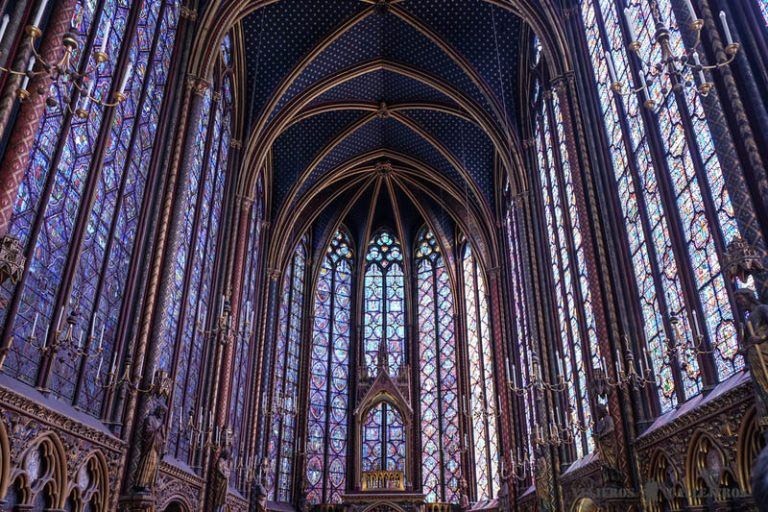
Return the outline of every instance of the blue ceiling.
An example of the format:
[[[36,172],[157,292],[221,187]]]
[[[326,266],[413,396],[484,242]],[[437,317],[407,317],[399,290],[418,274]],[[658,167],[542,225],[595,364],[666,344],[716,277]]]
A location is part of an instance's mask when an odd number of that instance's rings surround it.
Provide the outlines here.
[[[514,126],[520,49],[524,23],[512,13],[481,0],[404,0],[385,10],[360,0],[279,0],[249,15],[243,22],[248,78],[249,111],[267,121],[275,119],[286,106],[316,85],[333,82],[342,72],[368,63],[386,62],[429,76],[468,99],[470,105],[497,126]],[[339,143],[298,188],[299,196],[318,184],[325,174],[359,155],[383,149],[401,153],[432,167],[462,190],[468,188],[461,174],[426,140],[394,118],[372,120]],[[290,126],[273,144],[273,211],[295,203],[296,197],[286,197],[313,160],[337,135],[370,113],[353,110],[320,114]],[[413,109],[399,112],[441,143],[467,169],[481,197],[489,205],[493,205],[493,178],[494,148],[486,133],[475,124],[436,110]],[[308,103],[309,108],[325,104],[361,102],[373,105],[383,102],[392,106],[407,103],[437,104],[459,110],[460,105],[435,88],[416,79],[388,70],[378,69],[327,88]],[[359,15],[364,17],[321,51],[316,50],[320,42],[336,34],[345,23]],[[309,54],[313,57],[281,95],[277,90]],[[453,59],[435,40],[457,54]],[[415,25],[422,25],[436,40],[421,32]],[[266,112],[269,102],[275,101],[276,109]]]

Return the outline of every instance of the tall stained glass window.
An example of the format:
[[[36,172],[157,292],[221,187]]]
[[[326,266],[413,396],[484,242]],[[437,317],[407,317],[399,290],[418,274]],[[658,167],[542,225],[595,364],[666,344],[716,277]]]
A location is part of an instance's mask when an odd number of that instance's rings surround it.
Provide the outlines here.
[[[488,299],[485,279],[480,264],[475,257],[468,241],[463,249],[462,267],[466,316],[466,328],[469,364],[470,406],[472,433],[471,447],[475,471],[477,500],[482,500],[494,498],[500,488],[498,469],[500,450],[497,423],[497,402],[494,375]]]
[[[456,349],[453,317],[454,313],[454,300],[449,273],[434,234],[425,228],[420,233],[416,244],[415,263],[417,275],[417,304],[419,348],[422,473],[423,490],[429,502],[457,502],[456,492],[461,475],[459,416],[459,396]]]
[[[175,329],[167,332],[168,353],[172,354],[171,369],[175,384],[171,409],[175,420],[169,426],[169,451],[181,460],[192,462],[194,456],[193,449],[200,450],[200,444],[190,435],[186,423],[189,419],[199,417],[201,412],[201,378],[206,362],[211,355],[207,341],[211,339],[211,333],[221,311],[221,305],[229,299],[221,295],[217,301],[214,295],[216,258],[220,227],[231,131],[232,96],[222,89],[222,95],[207,93],[204,99],[207,114],[201,122],[197,134],[200,144],[196,149],[195,160],[188,178],[186,193],[182,199],[184,207],[182,250],[176,253],[173,298],[168,314],[173,320]],[[219,303],[219,312],[213,308]]]
[[[307,482],[307,498],[310,503],[340,503],[341,495],[345,488],[347,464],[346,453],[347,449],[349,410],[349,358],[351,323],[353,253],[348,233],[339,229],[332,239],[321,264],[314,299],[314,319],[312,345],[310,356],[310,371],[306,478]]]
[[[640,71],[638,59],[626,50],[629,38],[623,12],[624,3],[613,0],[580,0],[581,12],[608,140],[619,205],[624,219],[626,243],[631,259],[643,323],[643,338],[639,343],[643,360],[648,359],[659,384],[657,393],[661,413],[702,391],[701,363],[710,360],[720,381],[744,366],[737,349],[732,309],[722,274],[719,253],[738,233],[731,197],[716,150],[717,146],[706,117],[701,97],[688,88],[679,93],[663,90],[659,79],[650,83],[649,93],[658,106],[657,112],[644,114],[641,95],[616,95],[610,90],[609,65],[613,64],[619,82],[632,83]],[[680,54],[683,42],[681,28],[690,21],[677,16],[688,11],[675,0],[658,0],[658,10],[652,9],[649,0],[637,0],[629,3],[629,21],[641,47],[640,56],[644,61],[659,61],[658,45],[653,44],[656,22],[669,26],[672,50]],[[713,354],[697,356],[694,344],[704,340],[714,348]],[[650,149],[654,142],[663,150],[655,155]]]
[[[97,28],[112,24],[106,43],[109,55],[124,55],[133,67],[125,101],[113,109],[114,118],[107,123],[106,110],[91,102],[86,108],[88,118],[73,117],[65,107],[70,97],[71,82],[57,82],[51,85],[51,96],[59,103],[45,110],[12,216],[10,233],[24,244],[29,263],[22,281],[15,287],[6,282],[0,290],[2,341],[14,340],[2,371],[29,384],[45,379],[55,395],[94,416],[106,416],[104,380],[111,369],[110,362],[121,352],[128,320],[123,304],[137,256],[136,229],[146,214],[149,198],[145,192],[151,171],[160,114],[173,52],[179,7],[179,1],[128,3],[115,0],[77,1],[70,29],[86,47],[74,51],[73,61],[82,71],[93,65],[93,50],[105,36]],[[80,350],[59,350],[48,375],[40,375],[41,345],[51,343],[58,330],[65,330],[68,316],[73,322],[73,332]],[[107,97],[125,70],[116,68],[116,57],[101,65],[97,74],[88,78],[94,96]],[[128,31],[130,17],[136,16],[135,29]],[[103,141],[105,152],[100,156],[97,141]]]
[[[526,291],[531,288],[525,283],[524,232],[518,209],[511,198],[508,198],[505,222],[509,257],[509,268],[514,324],[513,341],[515,348],[511,353],[517,355],[517,359],[505,363],[509,378],[516,388],[527,390],[522,396],[514,396],[524,414],[520,421],[521,431],[525,438],[524,449],[519,445],[514,455],[517,462],[522,461],[526,453],[530,457],[533,452],[531,436],[534,430],[535,420],[534,391],[529,389],[533,374],[533,341],[529,321]]]
[[[376,375],[380,347],[386,347],[390,375],[396,376],[405,363],[405,305],[403,255],[399,241],[388,231],[384,230],[374,235],[367,248],[364,287],[364,324],[363,345],[364,361],[370,375]]]
[[[298,378],[302,333],[302,327],[307,254],[307,245],[304,240],[298,246],[284,276],[278,323],[278,329],[274,357],[271,396],[271,405],[268,412],[269,430],[268,434],[267,457],[270,464],[267,474],[267,485],[270,499],[278,501],[290,501],[292,497],[292,486],[293,466],[296,443]]]
[[[362,428],[362,471],[384,470],[405,472],[406,445],[404,421],[401,412],[390,403],[382,402],[372,407],[364,416]]]
[[[562,404],[566,426],[574,430],[577,437],[573,445],[575,458],[584,457],[593,447],[590,425],[591,413],[587,384],[588,361],[592,360],[593,369],[600,364],[592,302],[587,276],[582,233],[573,187],[573,176],[566,146],[563,119],[557,94],[542,94],[539,100],[539,112],[536,128],[536,146],[545,222],[553,274],[553,292],[560,335],[554,355],[557,376],[563,377],[566,387],[566,401]]]

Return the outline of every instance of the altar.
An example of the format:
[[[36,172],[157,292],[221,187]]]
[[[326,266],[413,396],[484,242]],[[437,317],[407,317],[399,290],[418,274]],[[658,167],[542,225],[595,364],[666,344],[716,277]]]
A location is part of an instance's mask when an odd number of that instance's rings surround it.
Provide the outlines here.
[[[353,490],[342,495],[342,506],[346,512],[425,512],[425,493],[414,491],[412,480],[413,470],[411,456],[413,448],[413,412],[410,406],[411,391],[408,365],[393,369],[390,365],[386,345],[382,343],[379,348],[376,364],[374,368],[365,368],[359,373],[357,405],[354,411],[355,463]],[[375,371],[375,378],[370,375]]]

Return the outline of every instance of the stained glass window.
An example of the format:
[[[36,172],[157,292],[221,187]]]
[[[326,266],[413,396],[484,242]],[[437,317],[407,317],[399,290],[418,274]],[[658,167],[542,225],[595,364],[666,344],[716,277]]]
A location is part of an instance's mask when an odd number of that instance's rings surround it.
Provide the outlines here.
[[[215,297],[215,271],[221,223],[223,197],[227,177],[233,98],[224,77],[220,91],[207,91],[203,99],[203,116],[196,130],[196,142],[193,164],[189,171],[179,206],[183,215],[181,245],[174,262],[173,284],[168,323],[174,329],[164,332],[170,361],[161,361],[161,366],[169,363],[175,386],[171,409],[173,419],[169,426],[168,452],[180,460],[193,464],[201,449],[200,439],[195,439],[187,423],[204,416],[201,406],[202,393],[201,380],[206,363],[212,355],[209,348],[210,342],[216,335],[214,329],[223,312],[223,304],[230,299],[224,296]]]
[[[364,416],[362,428],[362,471],[386,470],[405,472],[405,430],[403,418],[401,412],[390,403],[384,402],[372,407]]]
[[[466,330],[469,362],[470,408],[472,437],[471,444],[474,460],[477,500],[492,499],[500,489],[500,480],[498,472],[499,463],[498,414],[491,343],[490,320],[485,278],[479,262],[475,258],[470,244],[466,243],[464,247],[462,263],[466,317]]]
[[[248,451],[248,443],[253,427],[249,413],[252,397],[252,387],[255,383],[254,376],[255,339],[258,334],[256,309],[261,285],[260,259],[262,252],[262,239],[264,215],[263,184],[261,177],[257,183],[254,201],[251,207],[248,230],[248,239],[245,260],[242,290],[239,312],[238,333],[238,341],[235,352],[233,380],[231,388],[233,395],[230,401],[230,417],[233,430],[232,455],[235,471],[233,471],[233,484],[243,491],[249,484],[247,480],[249,468],[254,465],[255,459]]]
[[[424,227],[417,240],[415,257],[417,277],[417,291],[416,304],[418,321],[419,349],[422,472],[423,491],[429,502],[457,502],[456,492],[461,475],[459,416],[459,397],[457,361],[454,331],[454,299],[449,275],[435,235]]]
[[[363,350],[367,371],[372,376],[376,376],[380,348],[385,348],[388,359],[388,368],[391,375],[396,376],[405,363],[405,310],[403,256],[400,244],[390,232],[384,230],[377,233],[369,243],[366,255],[366,267],[364,283],[364,319]]]
[[[600,364],[591,299],[583,250],[583,238],[574,195],[571,170],[566,146],[562,114],[557,95],[543,95],[536,130],[536,147],[550,257],[552,261],[556,314],[561,336],[554,355],[557,376],[562,376],[566,386],[567,398],[564,404],[565,426],[573,430],[576,435],[576,441],[573,445],[576,459],[582,457],[594,447],[590,428],[591,418],[588,392],[586,384],[587,362],[591,354],[593,368]]]
[[[507,378],[513,383],[516,388],[527,390],[520,396],[516,396],[523,412],[522,425],[521,431],[526,440],[518,446],[514,455],[516,462],[522,461],[526,454],[530,457],[533,452],[533,444],[531,440],[531,435],[534,430],[535,420],[534,391],[528,388],[533,379],[533,340],[529,324],[528,307],[526,290],[530,288],[525,281],[524,244],[523,224],[520,220],[517,207],[510,198],[506,213],[506,231],[509,254],[509,267],[514,324],[514,337],[512,342],[516,344],[511,354],[518,354],[516,361],[513,355],[512,361],[506,361]]]
[[[298,376],[302,334],[302,325],[307,252],[306,243],[302,241],[297,248],[284,277],[282,297],[279,314],[275,356],[273,368],[273,381],[271,393],[271,404],[268,413],[270,425],[268,435],[267,456],[270,465],[267,475],[267,487],[271,499],[279,501],[290,501],[292,497],[292,475],[296,441]]]
[[[332,238],[321,265],[314,298],[314,319],[312,344],[310,360],[309,407],[307,422],[307,465],[306,469],[307,497],[310,503],[340,503],[346,480],[349,407],[349,360],[351,321],[353,254],[348,234],[340,229]]]
[[[635,95],[616,95],[610,89],[609,58],[614,66],[617,80],[623,83],[633,83],[633,77],[639,72],[637,59],[626,51],[628,38],[624,31],[623,14],[624,3],[611,0],[581,0],[581,13],[598,90],[598,97],[609,142],[618,199],[624,220],[626,242],[631,258],[643,322],[640,356],[648,359],[658,382],[658,396],[661,413],[702,391],[702,375],[694,344],[706,338],[715,348],[712,359],[720,380],[744,366],[737,352],[733,316],[718,257],[724,246],[738,234],[733,208],[701,97],[688,88],[679,94],[663,90],[659,79],[649,86],[651,96],[658,104],[658,113],[643,116],[642,98]],[[674,9],[672,0],[657,1],[658,12],[654,12],[647,0],[633,1],[629,7],[631,26],[641,46],[640,57],[648,62],[660,59],[658,45],[652,44],[657,21],[670,27],[670,41],[675,53],[681,53],[683,44],[678,15],[687,9]],[[649,148],[654,140],[662,147],[664,158],[656,158]],[[694,294],[686,293],[686,284],[696,290]],[[671,351],[666,340],[673,340],[675,351]]]
[[[134,253],[137,226],[149,203],[144,191],[149,177],[161,103],[164,97],[178,19],[179,2],[145,2],[137,6],[135,31],[126,33],[132,6],[115,0],[96,2],[77,2],[70,30],[87,46],[74,51],[73,62],[82,69],[93,65],[93,45],[100,44],[104,34],[90,35],[112,22],[106,46],[110,55],[126,54],[134,69],[128,84],[126,101],[114,108],[114,120],[105,123],[106,110],[91,101],[84,120],[65,111],[70,82],[55,82],[50,92],[59,104],[45,110],[11,221],[10,234],[21,239],[29,256],[26,276],[15,288],[6,283],[0,292],[0,301],[9,303],[0,313],[4,340],[13,335],[14,341],[3,371],[32,385],[39,376],[40,347],[47,332],[47,343],[74,310],[74,334],[86,357],[79,356],[77,351],[59,351],[51,370],[49,385],[56,395],[95,416],[105,414],[103,384],[117,350],[119,323],[126,317],[120,315]],[[95,96],[107,97],[122,73],[112,58],[88,78]],[[106,147],[101,160],[97,161],[96,140],[102,140]],[[53,312],[58,295],[65,307]],[[63,271],[67,265],[75,271],[68,278]]]

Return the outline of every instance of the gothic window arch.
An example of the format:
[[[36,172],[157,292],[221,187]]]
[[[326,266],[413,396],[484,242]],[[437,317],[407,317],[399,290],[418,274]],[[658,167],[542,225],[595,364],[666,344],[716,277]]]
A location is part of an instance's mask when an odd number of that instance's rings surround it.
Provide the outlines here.
[[[293,465],[296,446],[298,383],[299,364],[302,347],[302,327],[304,315],[304,298],[307,273],[307,243],[306,239],[299,243],[287,268],[284,276],[278,318],[276,348],[274,356],[270,406],[267,412],[269,427],[267,443],[267,457],[270,464],[267,475],[267,486],[270,499],[278,501],[288,501],[292,500],[293,478]]]
[[[454,296],[449,273],[436,238],[432,231],[424,227],[418,235],[415,250],[416,294],[416,312],[418,323],[419,348],[422,486],[429,502],[457,502],[456,492],[462,474],[461,467],[459,416],[459,388],[454,320]]]
[[[363,287],[363,331],[362,350],[364,370],[371,377],[377,376],[380,365],[392,376],[396,376],[404,369],[406,364],[404,255],[399,241],[388,229],[382,229],[374,234],[368,244],[365,259]],[[405,427],[403,414],[390,404],[383,402],[371,408],[363,418],[362,433],[362,471],[369,471],[382,469],[403,471],[406,457]],[[380,357],[386,357],[386,361],[380,361]]]
[[[346,482],[348,438],[348,426],[350,407],[349,387],[350,339],[352,327],[352,305],[354,254],[350,237],[344,228],[337,231],[332,238],[321,263],[314,298],[313,334],[310,354],[309,403],[307,423],[307,498],[310,503],[340,503]]]
[[[491,344],[490,316],[487,287],[483,269],[476,257],[469,242],[465,242],[462,254],[462,268],[468,360],[469,386],[469,412],[471,416],[471,440],[464,440],[465,447],[468,441],[475,471],[476,496],[478,500],[486,500],[495,497],[500,489],[499,461],[500,451],[497,412],[497,398],[494,377],[494,363]]]
[[[79,102],[88,117],[73,116],[64,106],[71,94],[71,83],[54,82],[50,93],[59,105],[46,108],[35,141],[28,169],[21,184],[11,221],[10,235],[20,239],[29,260],[23,280],[17,286],[3,285],[0,297],[9,305],[0,312],[3,342],[15,339],[2,371],[31,385],[46,383],[59,398],[78,406],[93,416],[106,415],[104,406],[106,394],[102,385],[110,369],[110,363],[124,344],[127,314],[117,314],[124,302],[130,270],[137,257],[136,234],[151,195],[145,192],[155,168],[151,164],[161,107],[170,68],[180,2],[144,2],[138,10],[115,0],[103,0],[94,2],[77,1],[70,29],[86,47],[74,54],[74,62],[82,71],[92,64],[94,47],[106,36],[109,55],[121,56],[132,65],[126,100],[111,111],[90,103]],[[115,57],[100,67],[97,74],[88,78],[93,96],[108,97],[112,87],[128,70],[117,66],[122,60]],[[57,330],[67,331],[71,315],[74,340],[79,350],[61,348],[51,365],[45,364],[40,347],[53,343]],[[112,28],[108,35],[101,33],[108,22]],[[102,154],[95,150],[100,144],[106,149]]]
[[[405,287],[403,254],[400,242],[389,230],[381,230],[372,237],[366,252],[364,286],[364,322],[363,345],[364,361],[369,374],[376,375],[379,349],[383,343],[387,350],[389,373],[394,376],[406,365],[405,330]]]
[[[744,366],[738,354],[732,307],[721,268],[723,249],[738,235],[737,218],[732,199],[735,184],[725,175],[718,151],[725,141],[715,137],[706,116],[720,108],[715,97],[704,100],[689,88],[677,93],[664,87],[659,80],[649,81],[647,92],[618,96],[611,91],[610,66],[615,69],[616,79],[623,83],[637,83],[634,78],[643,74],[637,58],[625,49],[633,33],[640,44],[640,57],[647,61],[659,60],[658,46],[651,44],[656,22],[669,25],[671,45],[678,50],[682,47],[688,12],[679,0],[661,0],[654,10],[647,0],[633,1],[628,9],[629,19],[623,13],[624,3],[613,0],[581,0],[581,14],[608,141],[618,206],[625,228],[624,239],[633,271],[636,296],[639,300],[643,329],[641,340],[637,340],[638,358],[651,368],[659,383],[657,395],[659,412],[667,411],[700,392],[706,382],[721,381]],[[650,98],[657,103],[657,112],[644,111],[643,101]],[[713,354],[702,354],[695,346],[712,346]]]

